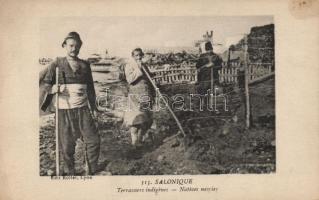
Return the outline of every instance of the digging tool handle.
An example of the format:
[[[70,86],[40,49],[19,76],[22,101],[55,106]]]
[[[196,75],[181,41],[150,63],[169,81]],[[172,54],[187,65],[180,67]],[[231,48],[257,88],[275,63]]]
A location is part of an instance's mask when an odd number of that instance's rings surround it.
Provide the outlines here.
[[[187,136],[186,135],[182,126],[180,122],[176,116],[175,114],[170,107],[168,103],[163,97],[156,85],[143,65],[140,65],[142,70],[143,70],[146,75],[154,88],[158,93],[163,100],[166,106],[171,114],[175,120],[180,130],[183,135],[183,136]]]
[[[56,99],[56,105],[55,120],[56,124],[55,128],[56,140],[56,175],[58,176],[60,175],[60,171],[59,154],[59,134],[58,130],[59,126],[58,122],[59,106],[59,92],[60,88],[59,83],[59,69],[60,68],[56,67],[56,84],[57,88]]]

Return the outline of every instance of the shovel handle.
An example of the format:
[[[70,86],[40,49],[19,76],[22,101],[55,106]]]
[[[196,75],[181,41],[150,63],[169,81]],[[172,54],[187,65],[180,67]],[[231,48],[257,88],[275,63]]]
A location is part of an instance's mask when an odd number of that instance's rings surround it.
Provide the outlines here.
[[[184,137],[185,136],[186,136],[185,132],[180,122],[173,111],[170,107],[168,103],[165,99],[166,98],[162,98],[165,104],[165,105],[168,109],[171,114],[176,122],[180,130]],[[159,97],[163,97],[161,93],[152,79],[147,71],[144,67],[145,66],[141,65],[141,68],[144,72],[148,78],[152,85],[156,91],[161,96]]]
[[[58,120],[59,112],[59,69],[60,68],[56,67],[56,83],[57,87],[56,100],[56,105],[55,120],[56,124],[55,125],[56,145],[56,175],[59,176],[60,174],[60,164],[59,159],[60,161],[59,154],[59,125]]]

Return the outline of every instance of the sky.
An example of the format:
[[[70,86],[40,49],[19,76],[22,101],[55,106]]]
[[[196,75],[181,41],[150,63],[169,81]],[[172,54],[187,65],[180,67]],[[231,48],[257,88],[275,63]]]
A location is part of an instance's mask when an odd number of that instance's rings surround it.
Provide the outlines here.
[[[214,30],[214,43],[218,43],[222,46],[214,46],[214,52],[221,53],[227,49],[230,44],[235,43],[246,34],[250,31],[251,27],[264,25],[273,23],[273,16],[256,16],[238,17],[234,16],[224,17],[198,16],[194,17],[143,17],[86,17],[42,18],[40,25],[40,48],[39,57],[48,57],[52,58],[65,55],[65,50],[60,46],[68,32],[75,31],[79,33],[83,42],[79,57],[86,58],[95,53],[104,53],[107,48],[110,56],[115,56],[128,57],[133,49],[137,47],[145,48],[156,47],[194,47],[195,41],[203,39],[202,35],[211,30]]]

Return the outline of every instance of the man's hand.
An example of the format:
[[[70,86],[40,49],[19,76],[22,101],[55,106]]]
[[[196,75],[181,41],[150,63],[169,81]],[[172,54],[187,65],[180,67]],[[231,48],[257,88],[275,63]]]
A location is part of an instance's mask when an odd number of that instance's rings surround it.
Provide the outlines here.
[[[140,60],[135,61],[137,62],[138,69],[134,70],[136,71],[136,76],[138,77],[143,76],[143,70],[142,61]]]
[[[214,63],[212,62],[210,62],[206,64],[199,68],[198,67],[198,71],[200,71],[205,68],[207,68],[214,67]]]
[[[66,90],[66,86],[64,85],[59,86],[55,85],[53,85],[51,89],[50,94],[61,93],[62,93]]]
[[[212,62],[210,62],[205,65],[203,67],[209,68],[214,66],[214,63]]]
[[[136,60],[137,66],[140,68],[138,69],[142,69],[142,61],[140,60]]]

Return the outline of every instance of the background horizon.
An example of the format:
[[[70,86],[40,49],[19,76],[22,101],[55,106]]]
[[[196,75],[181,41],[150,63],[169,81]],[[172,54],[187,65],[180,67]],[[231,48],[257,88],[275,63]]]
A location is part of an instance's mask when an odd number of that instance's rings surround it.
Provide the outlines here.
[[[161,49],[172,49],[180,47],[195,49],[195,41],[203,39],[202,35],[209,31],[214,30],[213,40],[215,44],[221,44],[213,47],[216,53],[223,53],[230,45],[239,41],[244,35],[249,33],[251,28],[255,26],[261,26],[274,23],[272,16],[252,16],[238,17],[234,16],[222,17],[199,16],[191,17],[147,17],[139,16],[137,17],[82,17],[42,18],[40,25],[40,48],[39,57],[53,58],[59,56],[64,56],[65,52],[61,45],[64,38],[68,32],[75,31],[79,33],[83,42],[79,57],[82,58],[87,58],[96,52],[103,55],[107,49],[110,56],[129,57],[132,49],[139,47],[146,49],[156,48]]]

